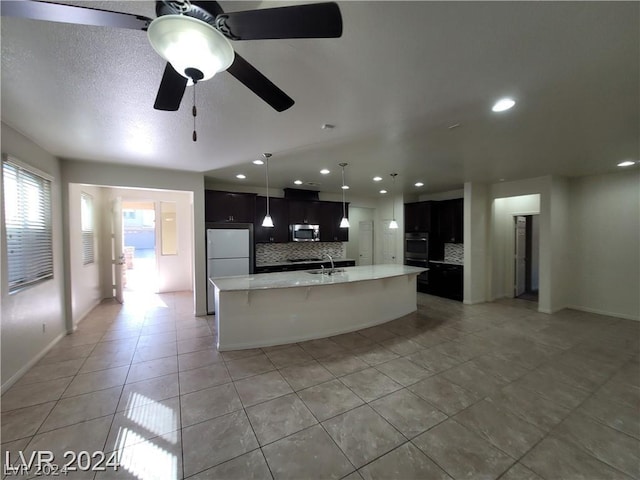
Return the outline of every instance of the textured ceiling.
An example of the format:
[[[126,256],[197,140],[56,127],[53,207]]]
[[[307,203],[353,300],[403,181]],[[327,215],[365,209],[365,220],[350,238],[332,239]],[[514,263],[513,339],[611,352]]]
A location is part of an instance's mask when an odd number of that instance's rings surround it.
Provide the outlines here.
[[[187,89],[179,112],[154,111],[153,104],[165,63],[150,47],[145,32],[2,17],[2,119],[57,157],[202,171],[218,182],[236,183],[235,173],[247,174],[246,184],[261,186],[265,171],[249,163],[263,152],[271,152],[270,181],[274,187],[292,187],[295,178],[320,184],[315,189],[339,193],[339,162],[346,162],[350,194],[374,197],[381,186],[370,181],[372,176],[399,173],[397,183],[408,193],[440,191],[462,187],[463,182],[509,180],[551,174],[574,176],[613,171],[617,162],[627,159],[639,160],[640,103],[639,82],[640,42],[640,2],[386,2],[340,2],[345,32],[339,39],[306,39],[233,42],[236,50],[297,102],[291,109],[278,114],[226,72],[198,85],[198,142],[192,142],[191,88]],[[82,5],[155,17],[153,2],[75,2]],[[275,7],[288,4],[269,2],[219,2],[228,11]],[[514,109],[497,115],[489,110],[493,102],[504,95],[518,100]],[[324,166],[333,172],[324,178],[318,172]],[[419,190],[411,185],[419,179],[426,184]],[[323,123],[336,124],[333,130],[320,129]]]

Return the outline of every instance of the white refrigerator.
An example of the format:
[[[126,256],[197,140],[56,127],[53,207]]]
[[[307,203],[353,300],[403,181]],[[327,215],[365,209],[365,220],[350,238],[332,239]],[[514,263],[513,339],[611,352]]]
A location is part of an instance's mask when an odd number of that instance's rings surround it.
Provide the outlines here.
[[[251,241],[250,230],[247,228],[216,228],[207,230],[207,279],[228,276],[245,275],[250,273],[251,257]],[[211,282],[207,281],[207,309],[208,313],[214,313],[214,297],[215,289]]]

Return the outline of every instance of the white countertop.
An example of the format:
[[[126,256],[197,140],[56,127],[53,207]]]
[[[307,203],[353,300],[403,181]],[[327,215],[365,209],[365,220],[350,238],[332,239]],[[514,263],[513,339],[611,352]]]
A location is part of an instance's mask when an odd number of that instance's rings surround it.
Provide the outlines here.
[[[280,288],[305,287],[355,282],[380,279],[405,275],[418,274],[428,269],[423,268],[392,264],[379,265],[346,267],[340,269],[345,271],[331,275],[311,274],[306,271],[279,272],[216,278],[209,280],[222,291],[255,290]]]

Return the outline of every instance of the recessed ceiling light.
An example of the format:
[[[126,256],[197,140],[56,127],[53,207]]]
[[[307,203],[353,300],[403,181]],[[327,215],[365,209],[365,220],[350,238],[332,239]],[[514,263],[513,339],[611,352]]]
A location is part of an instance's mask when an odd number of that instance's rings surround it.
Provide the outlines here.
[[[633,161],[627,160],[629,161],[624,161],[617,164],[617,166],[621,167],[625,167],[634,165],[636,163]]]
[[[384,190],[380,190],[381,195],[382,194],[386,194],[387,192],[387,190],[386,190],[382,189]]]
[[[493,105],[492,110],[494,112],[500,112],[505,111],[511,108],[515,105],[515,101],[512,99],[508,98],[504,98],[499,100]]]
[[[243,174],[238,174],[237,173],[236,178],[241,179],[246,179],[246,176]]]
[[[303,181],[299,180],[295,180],[294,183],[294,184],[299,185],[303,184]]]
[[[348,190],[350,187],[347,185],[343,185],[341,188],[344,190]]]
[[[265,162],[261,159],[255,159],[257,160],[253,160],[252,163],[256,165],[263,165],[264,163]]]
[[[424,183],[422,182],[416,182],[415,185],[416,187],[420,187],[424,186]]]
[[[373,181],[374,181],[378,182],[382,180],[382,177],[378,176],[374,177],[373,176]]]
[[[320,170],[320,173],[324,175],[331,173],[329,172],[331,171],[327,169],[324,169]]]

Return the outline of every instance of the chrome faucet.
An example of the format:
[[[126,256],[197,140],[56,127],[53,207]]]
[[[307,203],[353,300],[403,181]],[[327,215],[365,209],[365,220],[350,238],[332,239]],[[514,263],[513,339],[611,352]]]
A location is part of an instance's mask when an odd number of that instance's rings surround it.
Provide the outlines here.
[[[329,272],[328,271],[328,275],[332,275],[333,274],[335,269],[334,264],[332,257],[328,254],[323,255],[327,257],[328,257],[331,263],[331,268]],[[324,271],[324,266],[323,269]]]

